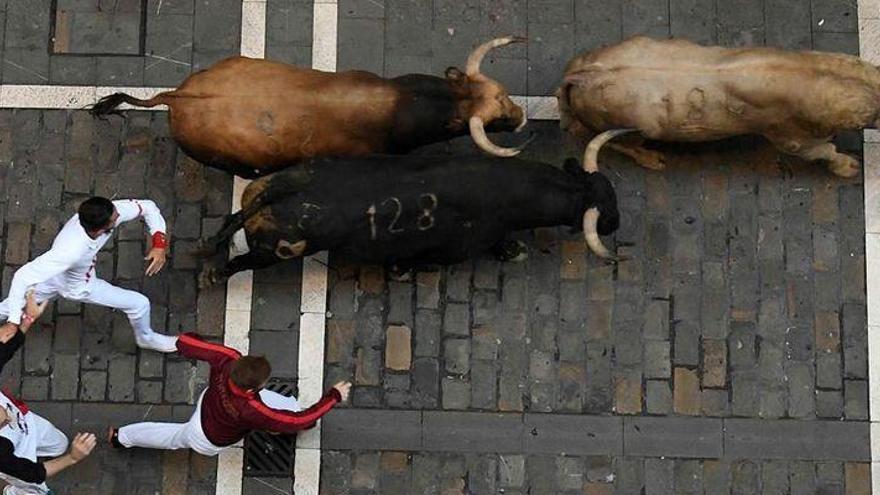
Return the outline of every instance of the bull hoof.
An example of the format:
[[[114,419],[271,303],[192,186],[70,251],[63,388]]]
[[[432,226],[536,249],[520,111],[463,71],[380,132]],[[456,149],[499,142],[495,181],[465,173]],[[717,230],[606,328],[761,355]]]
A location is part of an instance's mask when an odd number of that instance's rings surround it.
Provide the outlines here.
[[[639,150],[633,157],[641,166],[650,169],[650,170],[661,171],[665,170],[666,166],[665,158],[663,154],[659,152],[651,150]]]
[[[206,289],[220,284],[225,278],[220,275],[216,267],[205,267],[200,273],[198,279],[198,284],[200,289]]]
[[[859,161],[852,157],[844,155],[843,157],[830,163],[829,168],[831,172],[840,177],[847,178],[855,177],[860,173],[861,165]]]
[[[499,261],[506,262],[513,262],[517,263],[526,261],[528,258],[528,247],[521,241],[505,241],[496,247],[495,253]]]

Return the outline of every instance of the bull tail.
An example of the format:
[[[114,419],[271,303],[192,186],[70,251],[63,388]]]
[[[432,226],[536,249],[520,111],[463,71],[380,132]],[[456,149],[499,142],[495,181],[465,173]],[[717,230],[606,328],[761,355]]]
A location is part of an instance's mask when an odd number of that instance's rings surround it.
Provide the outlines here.
[[[145,100],[139,99],[125,93],[114,93],[100,99],[89,111],[94,116],[99,116],[111,114],[120,112],[115,108],[124,103],[139,107],[153,107],[162,104],[169,105],[173,98],[177,96],[174,91],[169,91],[160,93],[149,99]]]

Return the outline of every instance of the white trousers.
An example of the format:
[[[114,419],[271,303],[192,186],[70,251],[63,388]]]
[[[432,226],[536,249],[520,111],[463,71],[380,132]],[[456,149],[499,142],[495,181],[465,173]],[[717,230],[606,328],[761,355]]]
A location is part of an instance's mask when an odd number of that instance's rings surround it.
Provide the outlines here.
[[[150,303],[147,297],[135,291],[117,287],[101,279],[95,278],[88,285],[88,290],[83,297],[67,297],[71,300],[103,306],[123,311],[127,316],[134,330],[136,341],[139,347],[155,350],[161,352],[176,352],[176,337],[160,334],[151,329]],[[41,302],[55,299],[65,292],[63,279],[59,276],[34,286],[36,302]],[[3,300],[0,304],[0,315],[8,316],[10,312],[8,300]]]
[[[57,457],[62,455],[66,452],[69,443],[66,436],[46,419],[32,412],[23,416],[27,425],[28,433],[16,447],[15,453],[18,457],[25,458],[35,461],[38,457]],[[3,495],[44,495],[51,492],[45,483],[29,483],[0,473],[0,480],[8,484],[3,491]]]
[[[150,422],[136,423],[119,428],[118,437],[121,444],[126,447],[136,447],[171,450],[188,448],[207,456],[216,456],[227,447],[217,446],[210,442],[205,435],[200,419],[202,402],[205,392],[203,391],[197,402],[195,411],[187,423],[164,423]],[[289,397],[264,389],[260,391],[260,397],[266,405],[272,408],[297,412],[301,409],[295,397]]]

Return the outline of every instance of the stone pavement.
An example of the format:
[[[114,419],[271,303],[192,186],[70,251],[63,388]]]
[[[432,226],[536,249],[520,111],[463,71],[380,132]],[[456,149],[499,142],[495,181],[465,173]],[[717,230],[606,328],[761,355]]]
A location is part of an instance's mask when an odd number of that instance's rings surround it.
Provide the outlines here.
[[[710,146],[668,147],[672,158],[666,173],[646,172],[611,151],[602,154],[602,167],[618,188],[623,229],[606,242],[632,258],[614,267],[586,254],[579,236],[557,228],[517,234],[531,248],[528,262],[500,264],[488,257],[448,268],[430,267],[400,278],[373,266],[353,267],[331,255],[325,383],[348,377],[356,382],[351,409],[327,420],[321,493],[567,493],[869,493],[867,350],[862,182],[836,180],[820,168],[779,156],[758,140],[741,139]],[[195,329],[212,339],[222,338],[225,289],[196,290],[197,260],[186,254],[199,238],[214,232],[230,204],[232,178],[186,159],[169,138],[165,113],[127,112],[125,119],[94,120],[83,111],[4,110],[0,112],[0,232],[4,295],[14,269],[44,250],[80,200],[93,194],[154,198],[169,221],[173,260],[160,276],[142,279],[143,229],[137,224],[123,228],[98,259],[100,276],[146,293],[153,302],[155,328],[168,334]],[[854,0],[339,0],[338,69],[361,68],[392,76],[411,71],[441,73],[449,65],[463,66],[472,44],[498,34],[528,35],[529,44],[506,47],[488,57],[483,68],[517,95],[551,95],[566,61],[576,53],[638,33],[729,45],[765,44],[857,53],[858,39]],[[2,84],[175,86],[189,73],[239,51],[242,2],[235,0],[0,0]],[[186,418],[206,376],[204,366],[135,348],[125,317],[94,307],[58,303],[29,337],[24,351],[8,367],[1,380],[69,433],[132,420]],[[89,460],[51,483],[61,493],[214,493],[215,460],[189,453],[115,452],[103,447]],[[279,381],[295,388],[301,267],[296,263],[255,273],[250,351],[269,355]],[[306,65],[311,61],[312,1],[267,0],[266,57]],[[581,145],[560,134],[555,122],[531,122],[538,137],[523,156],[552,163],[581,154]],[[246,477],[244,494],[291,493],[290,478]],[[700,424],[714,442],[705,450],[674,450],[676,442],[688,442]],[[418,152],[474,153],[468,139]],[[591,432],[580,423],[604,425],[581,443],[568,428]],[[840,138],[845,150],[861,153],[858,134]],[[852,449],[830,448],[843,438]],[[338,424],[355,431],[339,436]],[[748,439],[776,438],[776,445]]]

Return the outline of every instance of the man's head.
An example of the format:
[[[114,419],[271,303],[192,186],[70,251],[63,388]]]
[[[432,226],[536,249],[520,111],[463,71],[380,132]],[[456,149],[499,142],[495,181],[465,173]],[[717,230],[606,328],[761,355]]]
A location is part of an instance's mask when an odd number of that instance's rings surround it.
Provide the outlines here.
[[[111,229],[119,215],[118,214],[113,204],[109,199],[101,197],[92,197],[83,202],[79,207],[78,211],[80,223],[87,232],[93,232]]]
[[[271,367],[267,359],[262,356],[243,356],[233,363],[230,373],[230,378],[235,385],[242,389],[256,391],[264,387],[270,376],[271,372]]]

